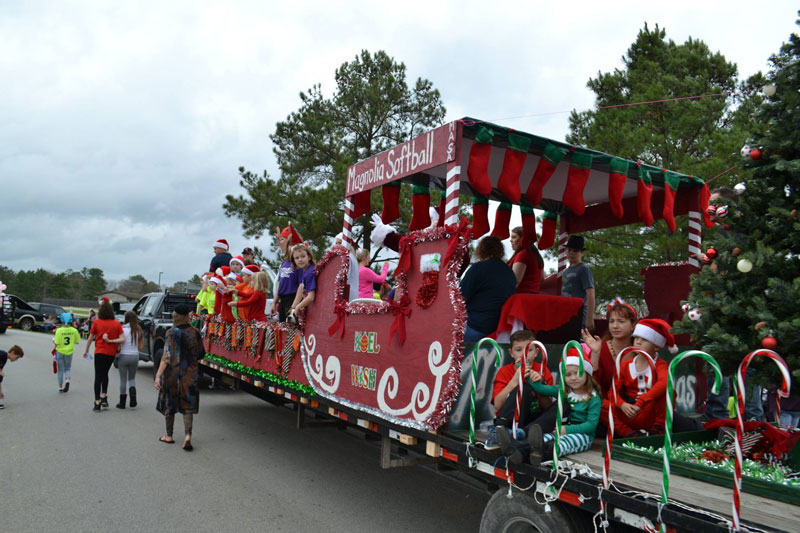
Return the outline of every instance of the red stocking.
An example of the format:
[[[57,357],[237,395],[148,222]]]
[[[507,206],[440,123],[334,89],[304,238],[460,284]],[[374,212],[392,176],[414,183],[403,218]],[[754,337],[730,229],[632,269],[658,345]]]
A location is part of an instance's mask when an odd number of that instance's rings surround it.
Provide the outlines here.
[[[533,207],[537,206],[541,201],[543,188],[552,175],[560,161],[565,157],[566,153],[550,143],[548,143],[539,162],[531,182],[525,194]]]
[[[612,158],[610,162],[610,169],[608,189],[608,195],[610,207],[613,213],[616,218],[622,218],[624,213],[622,202],[622,197],[626,181],[629,164],[627,160],[616,158]]]
[[[488,198],[478,196],[473,197],[472,210],[473,217],[472,226],[472,239],[478,239],[489,231],[488,210]]]
[[[704,183],[702,188],[700,192],[699,205],[700,210],[703,214],[704,219],[704,223],[707,228],[714,228],[714,222],[712,221],[708,212],[708,207],[709,203],[710,193],[708,186]]]
[[[444,226],[445,222],[445,213],[446,195],[446,191],[441,191],[439,206],[438,210],[439,214],[439,219],[437,224],[438,228]]]
[[[509,236],[509,227],[511,215],[512,204],[510,203],[503,202],[498,207],[495,218],[495,223],[491,235],[500,239],[501,240],[506,240]]]
[[[640,166],[638,169],[639,178],[637,186],[637,209],[640,220],[647,226],[652,226],[654,220],[651,209],[652,184],[648,172]]]
[[[518,203],[521,197],[520,182],[520,177],[527,155],[531,142],[528,138],[509,132],[508,138],[509,144],[508,148],[505,153],[503,166],[498,183],[498,189],[513,203]]]
[[[665,193],[662,215],[667,224],[670,231],[675,233],[676,229],[676,225],[674,215],[674,204],[675,198],[680,181],[679,177],[674,173],[664,169]]]
[[[430,198],[429,189],[427,186],[415,185],[412,188],[412,218],[409,227],[410,232],[426,228],[431,224],[429,209],[430,207]]]
[[[383,202],[383,209],[381,215],[381,219],[384,224],[388,224],[399,218],[399,200],[401,188],[401,183],[397,181],[382,186],[381,191]]]
[[[579,216],[583,215],[586,209],[583,193],[591,170],[592,156],[578,151],[572,151],[566,187],[562,199],[562,203],[576,215]]]
[[[357,193],[351,197],[354,207],[351,215],[354,220],[370,211],[371,199],[371,189]]]
[[[542,229],[542,234],[538,242],[537,247],[541,250],[545,250],[551,248],[555,242],[557,217],[556,212],[546,211],[543,216]]]
[[[480,125],[470,150],[468,167],[467,171],[469,183],[472,188],[477,194],[484,195],[490,195],[492,188],[488,172],[488,166],[492,145],[493,131]]]
[[[521,213],[523,232],[520,249],[527,249],[535,243],[537,239],[535,221],[535,214],[533,208],[525,206],[521,206]]]

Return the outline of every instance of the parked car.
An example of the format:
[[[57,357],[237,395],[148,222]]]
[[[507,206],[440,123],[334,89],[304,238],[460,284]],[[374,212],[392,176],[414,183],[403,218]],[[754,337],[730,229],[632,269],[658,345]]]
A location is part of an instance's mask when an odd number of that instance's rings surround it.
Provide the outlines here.
[[[118,321],[123,322],[124,320],[124,316],[127,311],[133,310],[135,303],[127,302],[112,302],[112,307],[114,311],[115,317]]]
[[[61,315],[67,311],[64,308],[57,305],[45,303],[33,302],[29,302],[29,305],[47,317],[54,316],[58,321]]]
[[[6,298],[10,300],[15,309],[11,326],[26,331],[31,331],[42,325],[45,318],[45,315],[20,298],[14,295],[6,294]]]
[[[163,352],[166,332],[172,327],[172,312],[178,304],[188,304],[193,310],[196,304],[195,299],[196,294],[180,293],[166,291],[146,294],[134,305],[133,310],[137,315],[144,334],[144,348],[138,353],[141,361],[152,361],[154,365],[154,372],[158,368]]]

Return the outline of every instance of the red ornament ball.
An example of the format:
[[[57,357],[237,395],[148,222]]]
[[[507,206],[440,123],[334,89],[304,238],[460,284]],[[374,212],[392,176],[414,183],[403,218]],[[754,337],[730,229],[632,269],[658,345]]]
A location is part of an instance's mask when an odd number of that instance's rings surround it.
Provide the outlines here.
[[[763,348],[772,350],[776,349],[778,344],[777,339],[771,336],[767,336],[762,339],[762,344]]]
[[[761,158],[762,156],[762,151],[759,149],[751,149],[749,155],[752,160],[757,160]]]
[[[712,260],[717,256],[717,252],[715,248],[712,247],[707,249],[706,253],[705,253],[708,258]]]

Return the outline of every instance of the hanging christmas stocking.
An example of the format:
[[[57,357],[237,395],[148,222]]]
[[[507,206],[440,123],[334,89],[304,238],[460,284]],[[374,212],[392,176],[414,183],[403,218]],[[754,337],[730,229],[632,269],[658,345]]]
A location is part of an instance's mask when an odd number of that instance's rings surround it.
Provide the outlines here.
[[[538,164],[531,182],[526,192],[527,197],[533,207],[537,206],[541,201],[543,188],[554,172],[558,164],[565,156],[566,152],[558,148],[550,143],[545,146],[544,152]]]
[[[441,190],[439,206],[438,210],[439,216],[437,227],[443,227],[445,223],[445,212],[446,192]]]
[[[505,153],[503,166],[498,183],[498,189],[513,203],[518,203],[521,197],[520,182],[520,177],[527,155],[531,142],[529,138],[510,132],[508,133],[508,148]]]
[[[430,207],[430,198],[429,187],[422,185],[414,185],[412,188],[412,218],[409,227],[410,232],[426,228],[431,224],[429,209]]]
[[[639,218],[646,226],[652,226],[654,221],[651,209],[652,183],[648,171],[641,166],[641,162],[637,162],[638,170],[637,199],[637,209]]]
[[[536,232],[534,208],[524,206],[520,206],[523,232],[520,249],[527,249],[535,243],[537,237]]]
[[[351,197],[353,204],[353,211],[351,215],[354,220],[370,211],[371,203],[371,189],[357,193]]]
[[[613,214],[617,219],[622,218],[624,211],[622,204],[622,198],[627,176],[629,165],[629,161],[618,158],[612,158],[610,162],[610,169],[608,189],[608,194],[609,204]]]
[[[420,259],[420,265],[419,272],[422,273],[422,282],[415,299],[417,304],[424,309],[430,307],[434,302],[438,293],[438,278],[441,262],[441,253],[431,253],[429,254],[423,254]]]
[[[383,207],[381,215],[381,219],[384,224],[388,224],[399,218],[399,200],[401,189],[401,183],[397,181],[382,186],[381,191],[383,202]]]
[[[484,196],[474,196],[472,204],[472,212],[473,216],[472,225],[472,239],[478,239],[489,231],[488,210],[488,198]]]
[[[591,170],[592,159],[592,155],[576,151],[573,151],[570,158],[570,163],[566,187],[562,197],[562,203],[573,213],[578,216],[583,215],[586,209],[583,193]]]
[[[707,184],[703,183],[703,186],[700,192],[699,203],[699,208],[703,215],[704,223],[707,228],[713,228],[715,224],[711,219],[710,215],[708,211],[709,201],[710,195],[710,191]]]
[[[664,175],[665,195],[662,216],[666,222],[669,229],[672,233],[676,231],[676,225],[674,215],[674,204],[675,198],[680,182],[680,178],[673,172],[664,169]]]
[[[557,215],[555,212],[545,211],[542,224],[542,233],[537,245],[540,250],[545,250],[551,248],[555,242],[556,231]]]
[[[501,240],[506,240],[509,236],[509,227],[511,215],[512,203],[502,202],[497,209],[495,217],[495,223],[491,235],[500,239]]]
[[[492,147],[493,131],[483,126],[478,126],[477,133],[470,150],[468,167],[467,171],[468,175],[469,184],[477,194],[484,195],[490,195],[492,188],[488,172],[488,165]]]

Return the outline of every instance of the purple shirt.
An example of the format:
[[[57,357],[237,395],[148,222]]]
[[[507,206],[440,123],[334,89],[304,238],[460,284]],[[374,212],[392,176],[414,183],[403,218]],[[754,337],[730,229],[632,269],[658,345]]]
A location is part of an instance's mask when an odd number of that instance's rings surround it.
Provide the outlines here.
[[[312,264],[307,266],[305,270],[295,269],[292,273],[294,280],[295,291],[299,284],[303,283],[303,291],[304,295],[311,291],[317,290],[317,286],[315,272],[315,266]]]
[[[292,261],[286,260],[281,263],[278,275],[278,296],[285,296],[296,294],[299,283],[293,273]]]

